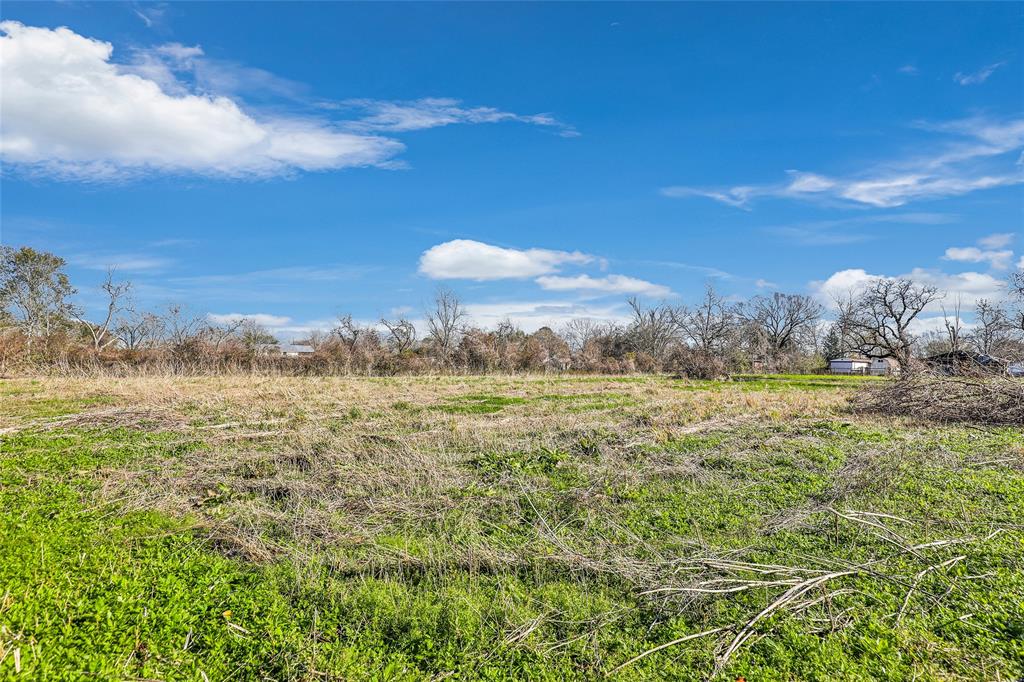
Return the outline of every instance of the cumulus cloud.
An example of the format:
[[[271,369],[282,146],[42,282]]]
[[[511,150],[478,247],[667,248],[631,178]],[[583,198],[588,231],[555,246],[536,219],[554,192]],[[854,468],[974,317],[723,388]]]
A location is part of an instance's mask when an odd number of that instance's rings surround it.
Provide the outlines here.
[[[206,316],[212,322],[218,324],[231,324],[243,321],[249,321],[259,325],[271,328],[278,328],[283,327],[291,322],[291,318],[286,316],[281,316],[264,313],[233,313],[219,314],[211,313]]]
[[[944,260],[979,263],[986,262],[994,269],[1006,269],[1010,264],[1013,254],[1013,250],[987,250],[971,246],[973,247],[950,247],[945,250]]]
[[[936,269],[914,268],[910,272],[894,277],[909,279],[923,285],[936,287],[951,300],[960,299],[965,305],[972,305],[981,299],[1001,299],[1005,293],[1005,282],[989,274],[976,272],[948,273]],[[812,282],[810,287],[824,303],[831,304],[852,292],[859,290],[873,280],[880,278],[895,278],[886,275],[869,273],[860,267],[835,272],[825,280]],[[941,310],[942,300],[933,303],[929,309]]]
[[[664,297],[669,296],[673,293],[668,287],[652,283],[641,279],[615,274],[597,278],[584,274],[574,276],[540,276],[536,281],[544,290],[561,291],[571,291],[575,290],[590,291],[612,294],[640,295],[654,297]]]
[[[755,199],[767,197],[888,208],[901,206],[914,201],[956,196],[987,189],[1024,183],[1024,171],[1019,163],[1009,162],[1006,157],[1024,147],[1024,119],[997,121],[976,117],[936,125],[917,123],[915,127],[943,136],[943,141],[928,153],[888,162],[847,177],[830,177],[824,174],[790,170],[786,182],[761,185],[742,185],[726,188],[710,188],[686,186],[662,187],[662,195],[675,198],[701,196],[740,208],[748,208]]]
[[[1013,256],[1013,250],[1000,248],[1012,243],[1013,233],[996,233],[978,240],[978,246],[962,247],[951,247],[945,250],[944,260],[978,263],[988,263],[992,269],[1005,269],[1009,267]]]
[[[235,176],[276,174],[296,170],[322,170],[383,164],[404,148],[400,142],[382,137],[343,131],[330,123],[308,118],[277,118],[256,120],[229,98],[202,94],[169,94],[153,79],[124,71],[112,61],[112,44],[84,37],[66,28],[51,29],[31,27],[12,21],[0,22],[2,66],[2,157],[6,163],[57,176],[104,178],[153,170]]]
[[[596,260],[593,256],[577,251],[569,252],[535,248],[523,250],[496,246],[473,240],[457,239],[431,247],[420,256],[419,272],[433,279],[466,279],[478,281],[509,279],[524,279],[557,272],[560,266],[567,264],[588,264]]]

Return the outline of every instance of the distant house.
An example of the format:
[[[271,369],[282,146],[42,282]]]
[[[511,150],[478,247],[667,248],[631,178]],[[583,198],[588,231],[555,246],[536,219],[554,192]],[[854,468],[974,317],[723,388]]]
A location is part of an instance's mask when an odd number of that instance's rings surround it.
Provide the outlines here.
[[[258,348],[263,353],[270,355],[279,355],[287,357],[298,357],[308,355],[314,353],[313,347],[308,345],[294,344],[260,344]]]
[[[984,354],[977,354],[959,350],[934,355],[924,358],[923,362],[935,371],[945,374],[954,375],[981,371],[996,373],[1002,373],[1007,371],[1007,363],[1000,359]]]
[[[856,374],[880,376],[887,376],[899,373],[899,364],[892,359],[883,358],[843,357],[829,361],[829,371],[833,374]]]
[[[871,361],[864,358],[855,358],[845,357],[834,359],[829,361],[829,372],[835,374],[867,374],[871,365]]]
[[[887,376],[899,373],[899,364],[894,360],[890,358],[872,358],[869,366],[868,373],[877,376]]]
[[[290,357],[297,357],[307,355],[314,353],[313,347],[308,345],[294,344],[280,344],[280,351],[282,355]]]

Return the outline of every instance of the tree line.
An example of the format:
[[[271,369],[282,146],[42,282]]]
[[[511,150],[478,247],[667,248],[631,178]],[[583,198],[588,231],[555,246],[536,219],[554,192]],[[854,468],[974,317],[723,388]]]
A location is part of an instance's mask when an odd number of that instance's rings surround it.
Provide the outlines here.
[[[962,351],[1015,359],[1024,356],[1024,275],[1019,273],[1009,283],[1010,298],[999,301],[979,300],[974,306],[974,324],[963,325],[961,306],[936,288],[907,279],[878,278],[834,300],[834,319],[826,319],[826,306],[810,295],[775,292],[737,301],[724,297],[709,284],[700,298],[688,304],[648,304],[629,298],[629,321],[614,323],[582,318],[569,320],[557,330],[545,327],[529,334],[508,320],[489,330],[474,326],[462,301],[451,290],[439,290],[418,325],[410,318],[384,318],[371,324],[341,314],[332,329],[312,332],[296,343],[310,346],[314,352],[291,358],[278,353],[278,340],[255,320],[243,318],[219,321],[190,313],[184,305],[170,304],[159,310],[143,310],[134,304],[132,283],[117,280],[111,270],[99,288],[104,305],[99,316],[87,317],[73,299],[76,293],[60,256],[26,247],[0,247],[0,372],[24,368],[76,371],[172,371],[176,372],[277,371],[292,373],[351,373],[385,375],[404,373],[573,371],[600,373],[667,372],[697,378],[715,378],[739,371],[808,372],[823,370],[831,359],[849,355],[890,359],[904,368],[923,355]],[[915,335],[917,320],[938,306],[944,328]]]

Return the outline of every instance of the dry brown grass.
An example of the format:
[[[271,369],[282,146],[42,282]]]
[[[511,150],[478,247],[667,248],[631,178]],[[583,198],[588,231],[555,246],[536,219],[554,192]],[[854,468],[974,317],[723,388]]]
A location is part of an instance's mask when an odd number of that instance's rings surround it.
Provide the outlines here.
[[[374,544],[372,539],[407,528],[442,524],[453,515],[471,518],[473,527],[496,515],[518,519],[548,539],[549,558],[584,567],[570,540],[558,541],[528,500],[542,482],[528,475],[491,481],[498,487],[522,486],[522,499],[467,497],[462,493],[481,479],[471,463],[484,452],[505,455],[546,450],[575,452],[585,479],[593,483],[565,496],[583,515],[600,514],[604,488],[662,478],[711,476],[698,462],[659,454],[657,447],[676,438],[752,424],[767,424],[832,414],[846,403],[847,391],[748,391],[741,385],[702,390],[679,390],[703,386],[665,378],[486,377],[440,377],[384,379],[220,376],[216,377],[58,378],[9,383],[10,399],[29,405],[81,396],[109,396],[115,402],[56,417],[8,418],[9,430],[30,426],[48,428],[126,428],[172,432],[205,445],[133,468],[105,471],[104,496],[123,509],[155,509],[194,516],[223,550],[259,560],[299,548],[348,547],[368,566],[410,562],[400,552]],[[535,561],[537,548],[509,550],[493,538],[485,544],[448,545],[439,560],[499,567]],[[627,561],[607,547],[610,563]],[[596,548],[584,529],[580,544]],[[590,570],[610,570],[591,559]],[[511,401],[487,407],[487,398]],[[481,405],[494,412],[473,412]]]

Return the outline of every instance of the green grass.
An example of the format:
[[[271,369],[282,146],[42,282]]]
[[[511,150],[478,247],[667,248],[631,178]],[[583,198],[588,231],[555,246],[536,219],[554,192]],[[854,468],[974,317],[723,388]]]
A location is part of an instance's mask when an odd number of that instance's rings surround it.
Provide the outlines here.
[[[229,456],[228,447],[205,436],[111,429],[27,430],[0,437],[0,680],[82,680],[433,679],[595,679],[654,646],[707,629],[744,623],[784,590],[765,587],[724,595],[653,598],[642,593],[653,585],[681,584],[688,562],[705,556],[810,568],[876,564],[810,595],[824,598],[801,613],[783,611],[759,623],[757,634],[719,673],[722,680],[1010,679],[1024,675],[1024,435],[1017,429],[912,426],[832,415],[760,424],[747,423],[625,444],[610,405],[644,405],[636,396],[608,392],[513,396],[491,390],[444,400],[442,411],[453,416],[491,415],[507,410],[583,409],[608,425],[553,445],[540,433],[498,449],[470,450],[454,466],[451,487],[409,492],[415,513],[372,509],[363,520],[351,505],[325,511],[342,536],[336,541],[312,545],[276,526],[256,526],[256,532],[284,549],[262,562],[240,556],[220,535],[258,504],[280,516],[297,508],[240,483],[302,474],[304,465],[279,463],[268,446],[244,449],[234,472],[213,495],[195,489],[190,507],[161,510],[148,501],[161,491],[136,486],[112,493],[105,486],[139,470],[162,471]],[[705,636],[646,657],[614,675],[616,679],[704,680],[714,667],[718,639]],[[909,545],[957,540],[912,553],[900,550],[873,527],[837,517],[830,509],[897,516],[876,518]],[[391,412],[417,421],[431,410],[407,400],[390,400]],[[354,428],[373,411],[366,409],[336,415],[328,430]],[[819,392],[818,377],[750,381]],[[341,474],[333,485],[343,493],[349,484]],[[331,449],[314,444],[310,457]],[[358,468],[378,466],[368,457]]]

